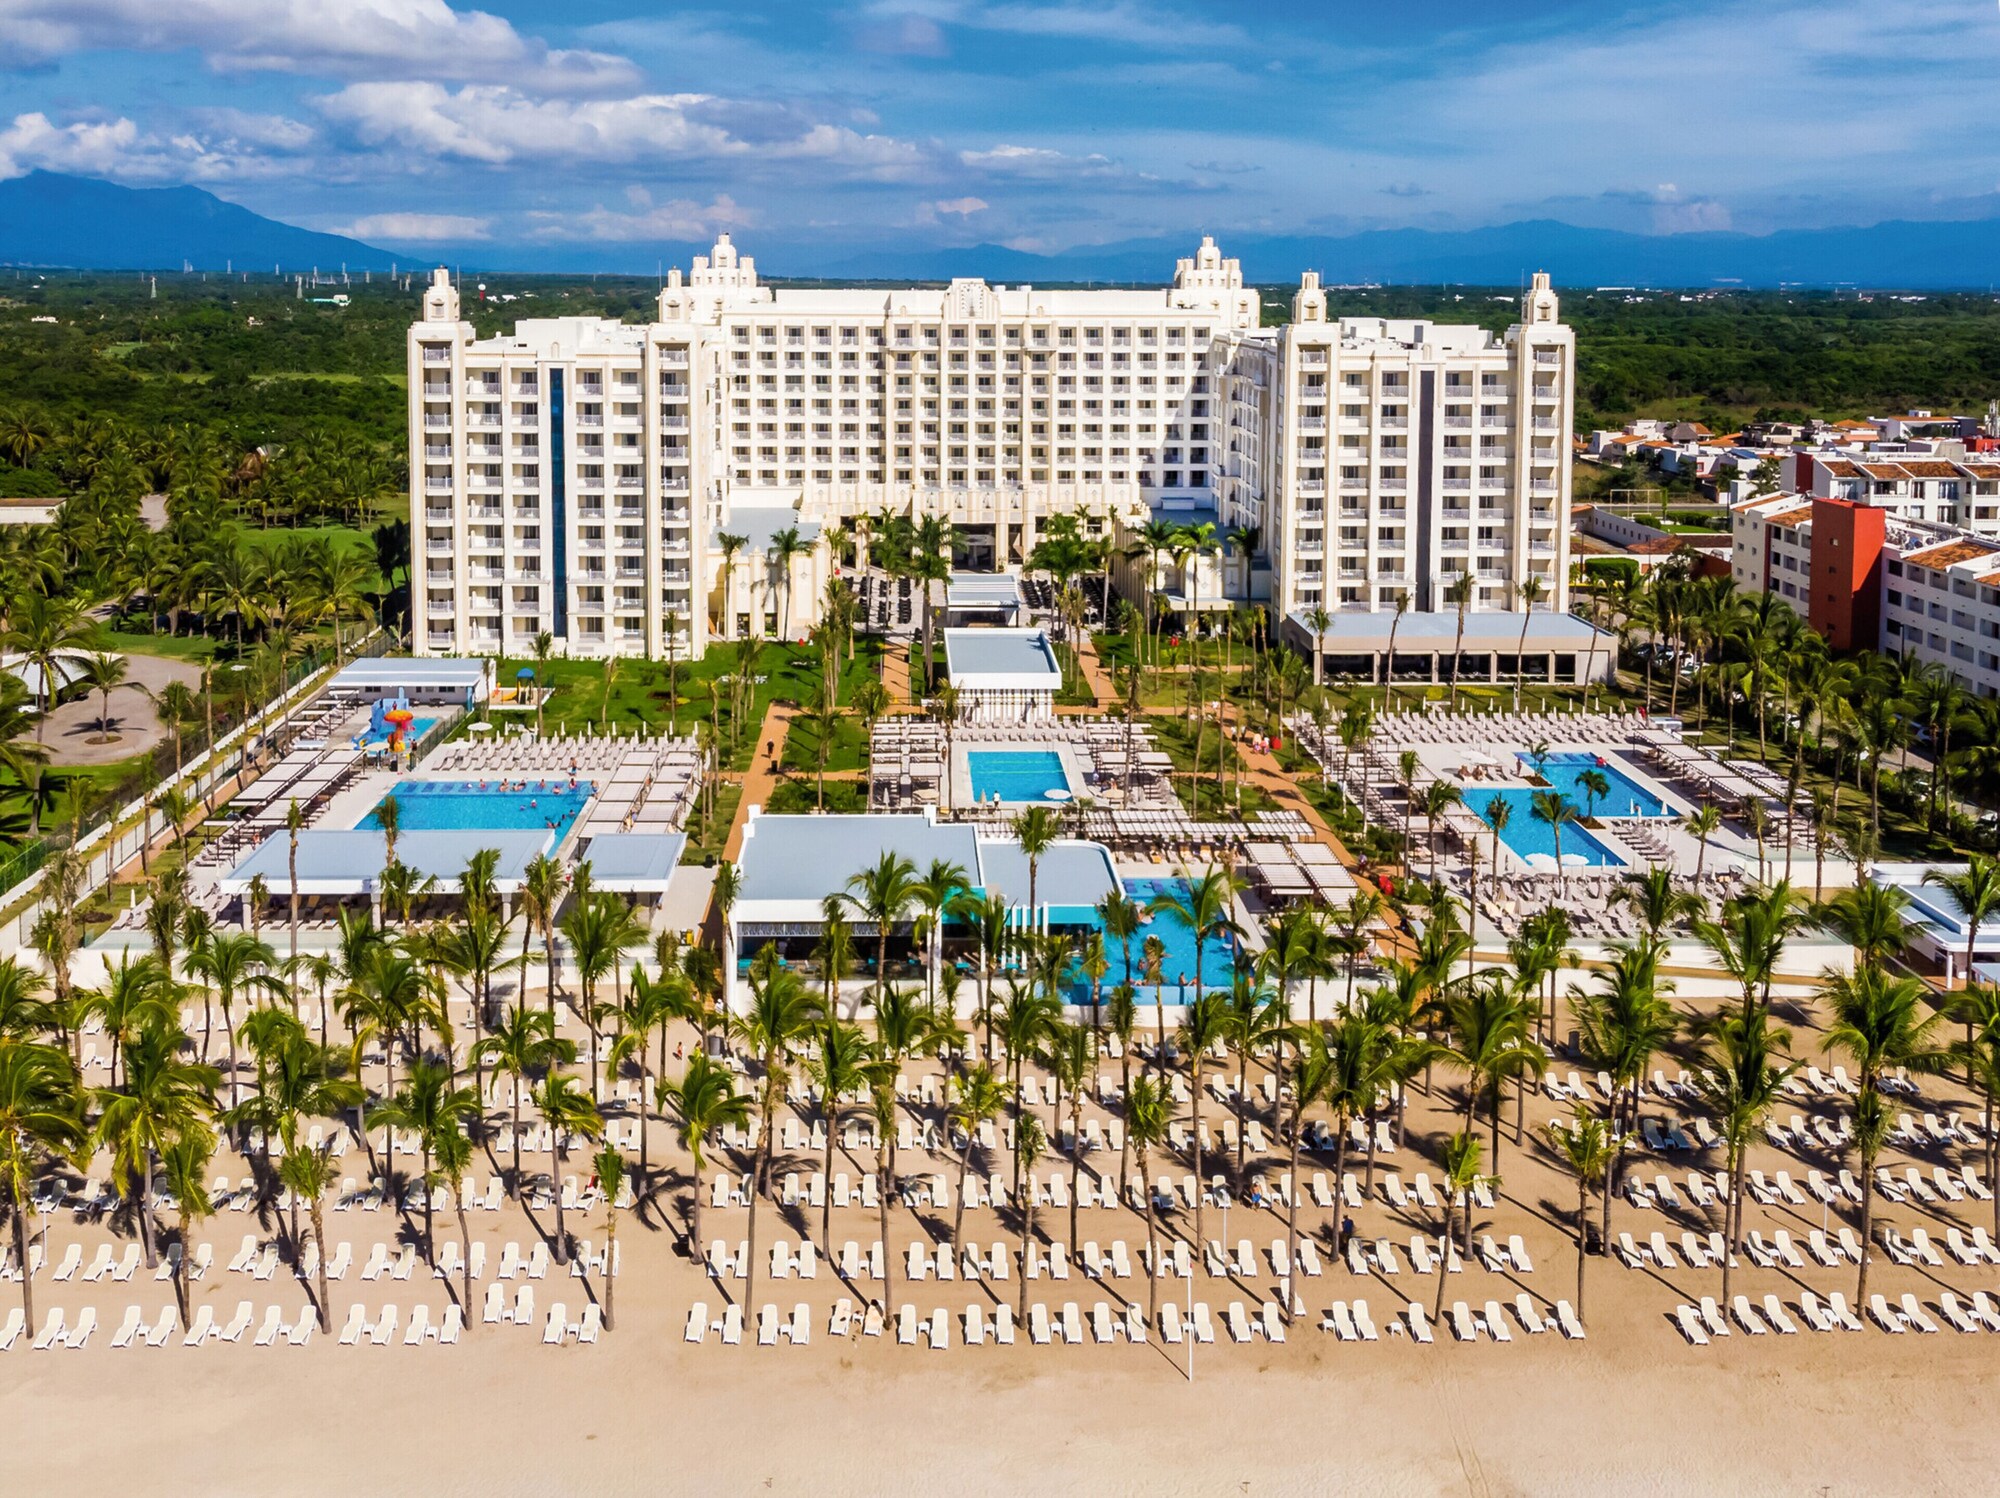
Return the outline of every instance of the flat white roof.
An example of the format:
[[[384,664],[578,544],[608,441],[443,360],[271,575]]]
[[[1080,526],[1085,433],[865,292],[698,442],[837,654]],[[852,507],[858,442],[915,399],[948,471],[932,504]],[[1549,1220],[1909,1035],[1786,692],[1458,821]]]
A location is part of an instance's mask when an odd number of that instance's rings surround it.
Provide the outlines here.
[[[487,677],[487,663],[477,658],[439,657],[414,658],[372,657],[353,660],[336,673],[329,683],[329,690],[376,691],[394,689],[482,693]]]
[[[664,893],[679,864],[687,840],[685,834],[611,833],[591,837],[580,861],[591,866],[592,887],[618,893]]]
[[[1011,573],[998,574],[954,572],[948,576],[946,591],[946,608],[954,610],[998,610],[1018,608],[1024,602],[1019,577]]]
[[[484,848],[499,853],[495,886],[505,894],[518,891],[528,862],[549,848],[553,835],[547,830],[413,830],[397,836],[397,860],[419,874],[435,880],[438,893],[452,893],[473,855]],[[304,829],[298,837],[298,892],[302,895],[347,895],[371,893],[377,889],[385,862],[385,836],[378,830]],[[244,858],[217,883],[224,894],[245,894],[252,879],[260,875],[273,896],[290,896],[290,837],[276,834]]]
[[[964,628],[944,630],[949,680],[956,689],[978,691],[1058,691],[1063,675],[1045,632],[1039,629]]]

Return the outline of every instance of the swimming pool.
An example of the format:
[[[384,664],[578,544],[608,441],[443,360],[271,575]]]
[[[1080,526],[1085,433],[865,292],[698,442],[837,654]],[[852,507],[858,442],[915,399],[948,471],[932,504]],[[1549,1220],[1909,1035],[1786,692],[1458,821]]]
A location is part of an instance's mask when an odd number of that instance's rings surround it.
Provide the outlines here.
[[[403,781],[390,794],[397,802],[401,830],[515,830],[552,829],[559,844],[595,791],[588,781],[572,790],[565,781],[527,781],[524,788],[506,789],[464,781]],[[379,805],[358,825],[371,830],[379,829]]]
[[[1587,753],[1547,755],[1541,766],[1544,777],[1556,790],[1574,802],[1585,816],[1654,818],[1675,817],[1678,813],[1659,797],[1643,788],[1610,759]],[[1607,794],[1595,796],[1580,784],[1582,775],[1594,769],[1605,778],[1610,788]]]
[[[1471,790],[1466,802],[1490,828],[1494,820],[1488,808],[1496,799],[1508,805],[1508,820],[1500,835],[1502,842],[1525,862],[1537,854],[1553,860],[1557,848],[1554,828],[1532,815],[1533,798],[1538,792],[1525,788]],[[1561,838],[1562,861],[1590,866],[1622,866],[1625,861],[1578,823],[1572,822],[1564,826]]]
[[[1052,751],[968,751],[968,767],[974,799],[984,801],[992,799],[996,793],[1003,803],[1029,803],[1065,800],[1071,789],[1060,755]]]
[[[1123,880],[1124,893],[1141,906],[1143,923],[1131,942],[1136,1002],[1143,1007],[1152,1005],[1156,991],[1144,978],[1144,945],[1148,938],[1158,937],[1166,949],[1160,968],[1164,984],[1159,996],[1166,1005],[1186,1004],[1194,993],[1196,943],[1190,929],[1169,913],[1144,917],[1145,907],[1160,894],[1186,895],[1187,880]],[[1234,938],[1213,935],[1202,945],[1201,978],[1204,992],[1229,990],[1236,953]],[[1050,911],[1051,924],[1079,924],[1102,929],[1094,908],[1056,907]],[[1105,980],[1106,991],[1124,979],[1123,943],[1107,938],[1106,951],[1109,967]],[[1070,1003],[1089,1003],[1090,983],[1077,966],[1072,967],[1067,986]]]

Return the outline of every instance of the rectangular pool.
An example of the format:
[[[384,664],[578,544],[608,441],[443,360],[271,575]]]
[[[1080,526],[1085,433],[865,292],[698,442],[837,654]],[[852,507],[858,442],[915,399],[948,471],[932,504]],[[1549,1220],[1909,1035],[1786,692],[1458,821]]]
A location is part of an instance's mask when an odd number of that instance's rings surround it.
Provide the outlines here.
[[[1553,828],[1532,815],[1533,798],[1538,792],[1527,788],[1488,789],[1467,787],[1466,803],[1490,828],[1494,819],[1488,808],[1495,799],[1508,805],[1508,820],[1500,835],[1502,842],[1525,862],[1540,854],[1553,862],[1557,844]],[[1561,851],[1564,862],[1574,864],[1580,859],[1584,866],[1622,866],[1624,862],[1580,824],[1572,822],[1564,826],[1561,838]]]
[[[1543,774],[1553,788],[1575,803],[1584,815],[1611,818],[1662,818],[1678,816],[1674,808],[1632,779],[1614,761],[1588,753],[1550,754],[1542,764]],[[1581,776],[1594,769],[1608,782],[1609,792],[1598,797],[1582,785]]]
[[[596,790],[587,780],[572,790],[567,780],[514,782],[511,789],[465,781],[401,781],[390,794],[398,803],[399,825],[402,830],[551,830],[559,844]],[[379,806],[358,825],[369,830],[380,829]]]
[[[974,800],[989,801],[997,794],[1002,803],[1035,803],[1067,800],[1072,789],[1059,754],[1052,751],[969,751],[967,757]]]

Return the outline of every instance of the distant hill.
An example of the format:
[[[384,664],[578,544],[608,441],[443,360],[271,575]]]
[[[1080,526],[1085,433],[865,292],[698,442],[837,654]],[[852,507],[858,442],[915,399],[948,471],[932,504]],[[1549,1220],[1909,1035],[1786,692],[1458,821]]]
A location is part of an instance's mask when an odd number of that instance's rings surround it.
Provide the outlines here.
[[[1211,229],[1226,252],[1242,259],[1247,277],[1261,285],[1295,284],[1301,270],[1315,269],[1331,284],[1370,282],[1512,287],[1543,268],[1562,286],[1635,285],[1661,287],[1840,285],[1919,289],[1985,289],[2000,281],[2000,218],[1792,230],[1765,235],[1725,232],[1649,235],[1534,220],[1463,230],[1393,229],[1334,236],[1282,236]],[[192,187],[141,189],[40,171],[0,183],[0,264],[110,269],[178,269],[185,260],[198,268],[370,268],[437,263],[498,272],[650,274],[707,249],[683,243],[572,243],[428,245],[398,253],[280,223]],[[743,245],[768,275],[847,281],[939,281],[974,275],[994,282],[1044,284],[1102,281],[1161,284],[1200,238],[1192,228],[1187,234],[1132,239],[1039,255],[995,245],[829,252],[825,242],[761,233]]]
[[[1247,278],[1264,285],[1294,283],[1303,269],[1319,270],[1327,283],[1518,285],[1536,270],[1548,270],[1559,285],[1708,286],[1722,284],[1984,289],[2000,280],[2000,220],[1885,223],[1864,227],[1783,231],[1763,236],[1729,232],[1646,235],[1545,221],[1527,221],[1460,231],[1395,228],[1340,236],[1271,236],[1213,231],[1225,252],[1241,258]],[[1200,236],[1191,234],[1086,246],[1043,257],[996,246],[852,257],[839,268],[843,274],[931,280],[983,273],[988,279],[1034,283],[1099,280],[1158,283],[1170,277],[1176,258],[1191,254]],[[766,253],[759,261],[774,272],[804,273],[786,254]]]
[[[241,269],[334,270],[344,262],[350,269],[387,269],[397,257],[353,239],[301,229],[259,215],[196,187],[130,188],[103,181],[41,171],[0,182],[0,265],[93,269],[179,270],[185,261],[202,270]]]

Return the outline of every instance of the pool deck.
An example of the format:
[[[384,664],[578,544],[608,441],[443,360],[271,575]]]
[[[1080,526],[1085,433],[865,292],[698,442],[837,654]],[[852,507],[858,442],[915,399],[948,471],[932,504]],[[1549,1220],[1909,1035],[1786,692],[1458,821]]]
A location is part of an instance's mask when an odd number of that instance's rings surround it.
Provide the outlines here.
[[[983,754],[1004,753],[1029,754],[1053,753],[1058,756],[1073,799],[1091,799],[1086,774],[1088,767],[1072,746],[1053,738],[1042,742],[960,745],[954,746],[948,771],[951,778],[952,806],[965,807],[974,805],[969,756],[975,752]],[[1060,808],[1074,804],[1037,798],[1029,801],[1001,801],[1002,806],[1040,805]]]
[[[1647,830],[1664,841],[1679,872],[1691,873],[1701,855],[1698,840],[1683,830],[1680,820],[1689,809],[1688,797],[1661,784],[1625,747],[1583,741],[1550,743],[1550,755],[1585,754],[1604,757],[1641,790],[1661,800],[1673,812],[1671,816],[1642,819]],[[1459,787],[1469,809],[1478,807],[1485,792],[1538,789],[1516,772],[1515,753],[1526,756],[1526,745],[1497,742],[1482,749],[1498,766],[1468,763],[1468,747],[1454,744],[1412,745],[1425,769]],[[1705,867],[1711,871],[1730,866],[1756,869],[1755,845],[1732,832],[1721,831],[1711,836]],[[1600,825],[1585,829],[1629,869],[1643,870],[1651,861],[1627,842],[1613,827]],[[1507,845],[1504,834],[1499,843],[1500,874],[1532,874],[1538,871]],[[1422,865],[1429,861],[1421,817],[1413,830],[1418,844],[1413,854]],[[1483,868],[1492,857],[1493,840],[1490,832],[1482,837],[1480,855]],[[1608,804],[1600,809],[1600,816],[1616,822],[1616,814]],[[1615,870],[1621,865],[1598,865]]]

